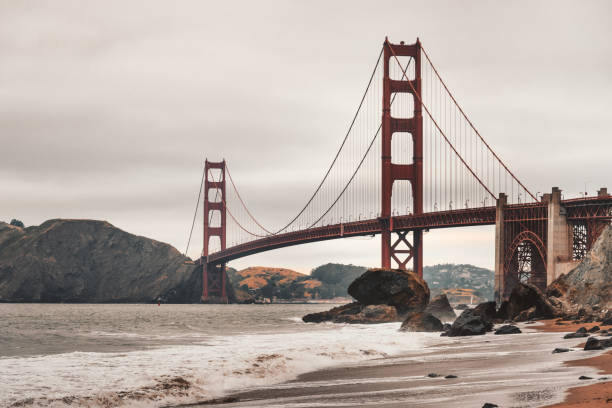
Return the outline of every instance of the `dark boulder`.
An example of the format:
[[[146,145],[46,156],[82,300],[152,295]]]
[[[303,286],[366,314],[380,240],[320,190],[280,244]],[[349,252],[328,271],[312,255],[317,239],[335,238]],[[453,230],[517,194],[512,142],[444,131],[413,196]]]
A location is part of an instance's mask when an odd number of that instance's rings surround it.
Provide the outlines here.
[[[520,329],[516,326],[512,325],[504,325],[497,329],[494,333],[495,335],[516,334],[522,333]]]
[[[497,302],[491,301],[487,302],[481,303],[473,309],[473,314],[481,317],[486,320],[493,321],[497,318],[496,303]]]
[[[600,331],[600,327],[596,325],[597,326],[594,326],[587,331],[590,333],[594,333]]]
[[[536,308],[537,307],[533,306],[529,308],[522,311],[515,316],[513,320],[519,322],[531,322],[537,318],[537,313]]]
[[[329,321],[336,323],[345,323],[368,324],[394,322],[399,320],[395,307],[384,305],[362,305],[356,302],[348,304],[340,306],[327,311],[309,314],[304,316],[302,320],[308,323],[317,323]]]
[[[594,337],[589,337],[591,338],[588,338],[584,347],[584,350],[600,350],[604,349],[604,346],[600,340]]]
[[[586,327],[581,327],[575,331],[577,332],[575,333],[587,333],[587,331]]]
[[[426,307],[425,312],[430,314],[436,317],[441,321],[453,321],[457,317],[447,298],[447,297],[444,293],[433,298]]]
[[[612,318],[604,318],[602,321],[602,326],[612,326]]]
[[[465,304],[458,304],[455,308],[455,309],[460,310],[465,310],[469,308],[469,306]]]
[[[448,379],[454,379],[459,377],[456,375],[450,374],[448,375],[447,375],[443,378]]]
[[[396,308],[392,306],[382,305],[365,305],[360,313],[348,316],[348,318],[340,322],[353,323],[364,323],[368,324],[375,323],[379,323],[394,322],[399,320]]]
[[[438,318],[428,313],[422,312],[424,313],[416,313],[409,316],[402,324],[400,330],[403,331],[428,332],[438,332],[443,331],[443,325]]]
[[[481,316],[475,315],[471,309],[468,309],[463,311],[461,315],[454,322],[449,330],[447,335],[451,337],[458,336],[482,335],[491,330],[493,326],[492,322],[485,319]]]
[[[504,309],[500,308],[499,317],[517,321],[524,321],[536,318],[551,318],[555,316],[556,312],[555,308],[542,292],[534,285],[527,283],[519,283],[512,291],[506,305],[502,305]]]
[[[590,335],[586,333],[568,333],[562,338],[567,339],[580,338],[589,337]]]
[[[356,314],[360,313],[362,309],[362,305],[356,302],[343,305],[331,309],[331,310],[320,312],[308,314],[303,316],[302,320],[307,323],[318,323],[327,321],[331,321],[338,316],[343,315],[347,315]]]
[[[383,304],[395,307],[400,315],[404,315],[410,313],[422,312],[429,302],[430,292],[426,282],[415,273],[408,271],[389,269],[370,269],[351,283],[348,289],[348,293],[360,303],[366,305],[379,305]]]
[[[553,354],[569,352],[571,350],[567,348],[555,348],[552,352]]]

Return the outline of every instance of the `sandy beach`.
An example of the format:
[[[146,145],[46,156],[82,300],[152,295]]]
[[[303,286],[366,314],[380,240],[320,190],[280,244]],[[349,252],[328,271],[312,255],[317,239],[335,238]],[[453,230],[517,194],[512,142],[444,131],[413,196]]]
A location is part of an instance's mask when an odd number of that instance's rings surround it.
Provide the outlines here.
[[[502,407],[581,406],[586,395],[582,390],[588,388],[604,392],[608,383],[598,383],[603,369],[594,363],[610,358],[610,354],[599,351],[584,352],[579,348],[577,339],[563,339],[562,332],[576,330],[571,326],[557,326],[551,321],[531,325],[519,324],[524,333],[516,335],[495,335],[491,333],[481,336],[435,339],[421,350],[394,357],[376,359],[363,363],[321,370],[301,375],[296,380],[263,388],[249,389],[230,395],[235,402],[223,405],[230,407],[308,407],[312,406],[331,407],[363,406],[380,407],[481,407],[487,402],[496,404]],[[588,381],[589,387],[577,387],[587,382],[578,378],[584,375],[595,379]],[[557,347],[571,348],[571,352],[551,353]],[[590,362],[585,360],[585,352],[591,358]],[[446,378],[450,374],[457,378]]]

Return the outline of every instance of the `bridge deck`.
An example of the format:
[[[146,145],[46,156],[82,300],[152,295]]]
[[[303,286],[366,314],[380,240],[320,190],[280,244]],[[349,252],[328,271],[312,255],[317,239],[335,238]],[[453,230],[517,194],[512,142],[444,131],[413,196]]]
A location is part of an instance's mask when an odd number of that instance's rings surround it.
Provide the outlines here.
[[[270,250],[307,243],[349,237],[380,234],[385,219],[368,219],[330,225],[269,236],[227,248],[209,255],[207,263],[219,263]],[[392,226],[394,231],[446,228],[482,225],[494,225],[496,210],[494,206],[434,212],[417,215],[407,215],[392,217]],[[562,202],[567,211],[568,219],[597,218],[611,220],[612,196],[605,197],[594,197],[566,200]],[[525,210],[519,212],[527,216],[539,213],[547,207],[546,203],[538,202],[536,203],[507,205],[506,209]]]

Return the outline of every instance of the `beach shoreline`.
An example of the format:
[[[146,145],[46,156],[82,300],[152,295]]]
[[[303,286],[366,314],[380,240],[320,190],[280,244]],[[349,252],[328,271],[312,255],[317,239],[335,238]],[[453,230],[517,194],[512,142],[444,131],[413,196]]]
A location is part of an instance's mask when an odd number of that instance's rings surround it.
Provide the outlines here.
[[[559,405],[568,402],[568,390],[583,389],[581,375],[591,376],[597,381],[597,367],[585,365],[576,345],[576,339],[564,339],[559,335],[566,331],[573,331],[569,325],[550,328],[555,323],[541,322],[533,325],[519,324],[524,334],[499,336],[492,333],[480,336],[435,339],[421,350],[405,354],[319,370],[303,374],[288,382],[234,392],[221,399],[224,407],[277,406],[335,406],[434,407],[439,408],[460,406],[481,408],[487,402],[502,406],[534,407],[551,406],[560,407],[581,405]],[[573,348],[573,352],[552,354],[555,347]],[[592,355],[598,357],[604,352],[593,351]],[[447,375],[457,376],[450,379]]]
[[[562,402],[546,406],[546,408],[577,408],[579,407],[590,408],[612,405],[612,376],[609,381],[601,382],[596,378],[583,385],[567,389],[565,393],[565,397]],[[612,375],[612,349],[594,356],[589,355],[584,358],[575,360],[567,361],[562,364],[568,367],[587,367],[596,369],[599,377]],[[582,327],[589,329],[594,326],[601,324],[597,322],[591,323],[569,323],[565,322],[561,325],[556,324],[556,320],[541,321],[542,325],[533,326],[536,330],[547,332],[573,332]],[[580,346],[584,347],[584,341],[577,341],[576,347]]]

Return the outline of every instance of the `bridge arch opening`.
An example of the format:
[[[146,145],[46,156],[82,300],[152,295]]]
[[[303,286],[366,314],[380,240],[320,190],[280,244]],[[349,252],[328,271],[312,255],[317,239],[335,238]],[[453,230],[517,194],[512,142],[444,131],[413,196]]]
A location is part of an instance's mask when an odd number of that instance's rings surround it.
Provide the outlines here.
[[[505,296],[509,296],[513,288],[517,286],[519,282],[524,283],[530,283],[542,290],[545,290],[547,282],[546,259],[546,248],[540,237],[531,231],[524,231],[516,236],[510,245],[507,252],[504,267],[504,274],[506,281],[504,286]]]

